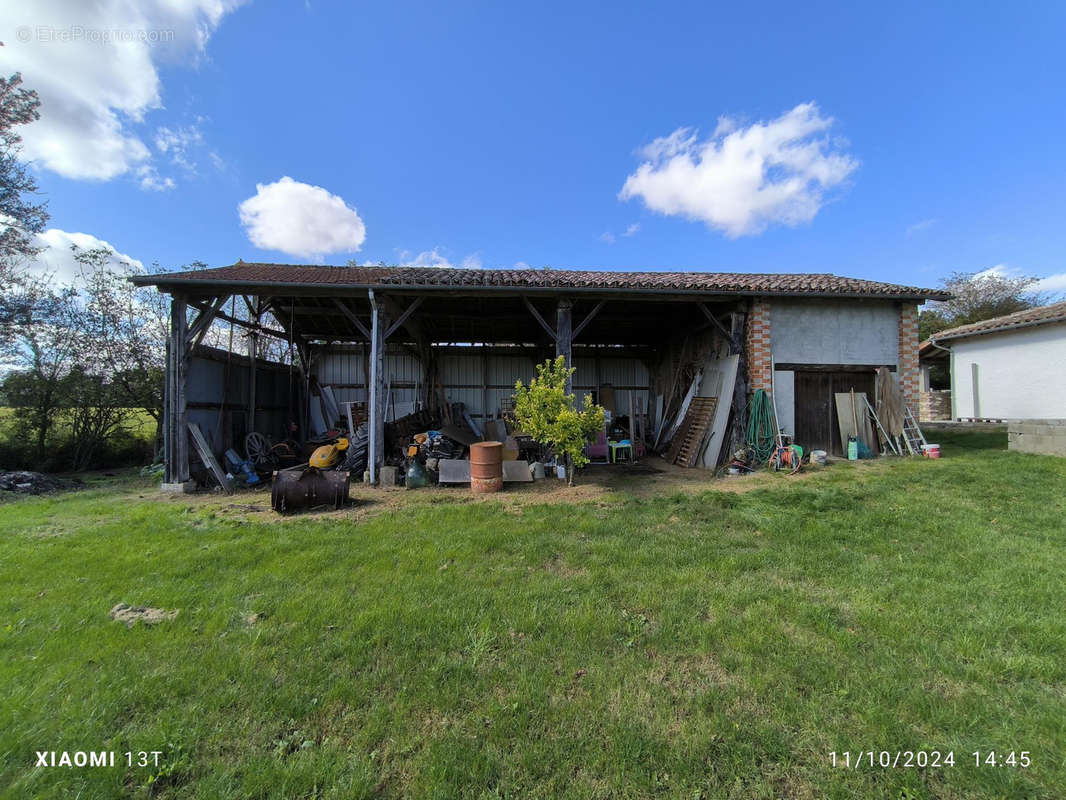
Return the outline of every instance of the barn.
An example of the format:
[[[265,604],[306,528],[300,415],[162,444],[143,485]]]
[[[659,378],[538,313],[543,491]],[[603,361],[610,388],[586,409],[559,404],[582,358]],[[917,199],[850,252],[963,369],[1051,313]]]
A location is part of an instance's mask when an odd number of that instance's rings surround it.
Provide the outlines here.
[[[239,262],[226,267],[138,276],[134,283],[155,286],[172,298],[166,379],[166,481],[174,485],[189,478],[187,423],[194,420],[220,453],[252,430],[274,437],[306,436],[312,425],[308,398],[325,385],[340,403],[355,403],[370,423],[370,470],[374,472],[391,457],[385,446],[385,425],[409,412],[443,403],[460,403],[476,427],[499,417],[517,381],[530,379],[536,363],[561,354],[576,368],[572,387],[579,398],[587,394],[614,414],[639,419],[649,446],[690,394],[714,392],[729,411],[714,434],[727,442],[714,461],[720,461],[742,437],[747,399],[757,388],[772,393],[780,425],[803,446],[841,453],[832,394],[853,389],[872,394],[875,369],[885,366],[896,375],[909,404],[916,404],[919,378],[917,316],[920,303],[947,297],[936,290],[823,274],[750,274],[746,273],[537,269],[460,269],[300,265]],[[219,354],[201,346],[213,322],[236,326],[247,334],[249,355]],[[272,339],[293,356],[283,364],[262,358],[264,340]],[[235,302],[248,312],[233,314]]]

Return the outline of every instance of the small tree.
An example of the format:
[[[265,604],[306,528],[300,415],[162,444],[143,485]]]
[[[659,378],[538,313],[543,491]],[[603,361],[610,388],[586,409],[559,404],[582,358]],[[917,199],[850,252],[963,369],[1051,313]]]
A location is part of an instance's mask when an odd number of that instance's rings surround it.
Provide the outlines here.
[[[515,416],[523,431],[539,443],[552,449],[556,456],[565,458],[569,485],[573,486],[574,468],[589,463],[584,448],[585,442],[603,428],[605,421],[605,410],[592,402],[590,396],[586,395],[583,410],[576,410],[574,394],[566,394],[566,384],[576,369],[567,367],[565,357],[559,355],[554,362],[548,360],[537,366],[537,376],[532,379],[528,387],[519,380],[515,387]]]

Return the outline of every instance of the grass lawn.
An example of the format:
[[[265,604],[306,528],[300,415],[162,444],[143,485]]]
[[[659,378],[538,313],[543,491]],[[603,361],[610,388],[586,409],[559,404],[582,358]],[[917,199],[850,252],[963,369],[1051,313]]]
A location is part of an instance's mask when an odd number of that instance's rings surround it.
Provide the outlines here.
[[[337,798],[365,797],[1060,798],[1066,790],[1066,460],[1005,452],[1005,435],[938,434],[945,458],[834,465],[797,479],[780,475],[682,484],[634,479],[629,488],[517,491],[478,501],[462,490],[387,493],[359,488],[365,503],[350,511],[279,520],[248,498],[161,498],[153,484],[132,477],[73,494],[5,503],[0,514],[0,797]],[[953,751],[956,765],[927,769],[831,766],[830,752]],[[36,750],[115,750],[115,768],[35,768]],[[117,602],[181,610],[172,622],[128,628],[107,615]],[[974,766],[973,751],[1028,752],[1030,767]],[[162,750],[159,767],[126,767],[123,752]]]

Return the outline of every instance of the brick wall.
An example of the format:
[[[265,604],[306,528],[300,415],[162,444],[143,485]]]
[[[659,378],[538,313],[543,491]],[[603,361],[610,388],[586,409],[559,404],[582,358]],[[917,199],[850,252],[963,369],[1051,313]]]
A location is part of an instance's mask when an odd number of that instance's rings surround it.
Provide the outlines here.
[[[754,299],[747,325],[746,344],[748,363],[748,371],[749,391],[754,391],[761,388],[767,391],[771,390],[771,349],[770,304],[762,299]]]
[[[902,303],[900,309],[899,334],[899,350],[898,373],[903,395],[912,412],[917,412],[920,387],[918,345],[918,308],[916,303]]]

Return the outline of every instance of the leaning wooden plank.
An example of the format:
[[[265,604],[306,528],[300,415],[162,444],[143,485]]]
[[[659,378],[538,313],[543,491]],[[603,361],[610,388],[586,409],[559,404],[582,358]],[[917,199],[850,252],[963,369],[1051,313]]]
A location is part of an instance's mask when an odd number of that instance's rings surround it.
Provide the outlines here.
[[[707,443],[701,456],[701,463],[704,468],[715,469],[721,459],[721,452],[729,433],[728,425],[733,399],[733,388],[736,384],[739,359],[739,355],[731,355],[719,361],[717,367],[721,372],[721,388]]]
[[[224,472],[210,449],[198,424],[189,421],[187,425],[201,459],[208,467],[226,494],[233,494],[233,489]]]
[[[668,444],[676,434],[678,429],[682,423],[690,405],[699,388],[702,378],[702,370],[696,374],[688,391],[686,394],[673,425],[669,428],[666,434],[658,444]]]

